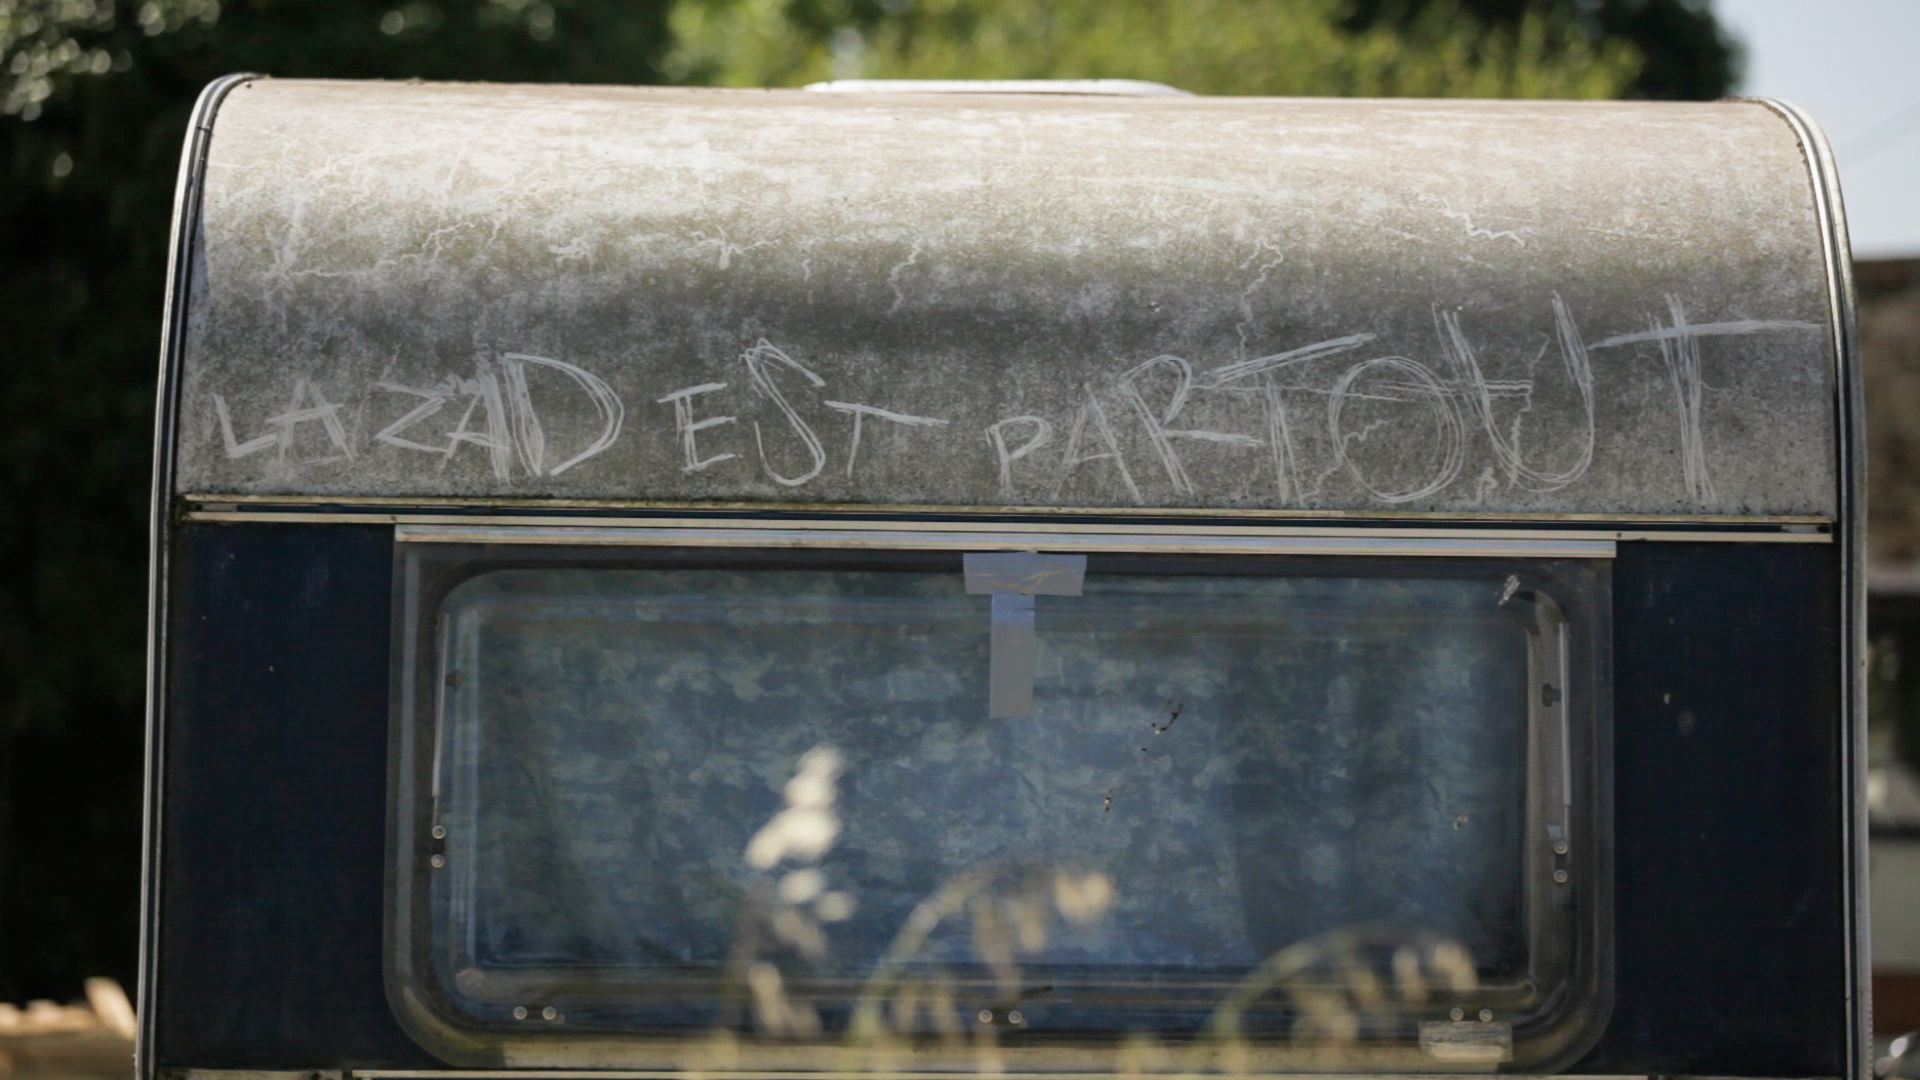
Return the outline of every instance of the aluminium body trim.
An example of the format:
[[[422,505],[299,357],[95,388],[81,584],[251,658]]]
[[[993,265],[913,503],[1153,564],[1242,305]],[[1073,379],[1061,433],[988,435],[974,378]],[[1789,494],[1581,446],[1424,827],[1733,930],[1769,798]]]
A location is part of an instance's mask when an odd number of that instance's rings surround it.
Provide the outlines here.
[[[875,1080],[873,1070],[756,1070],[752,1068],[700,1068],[696,1070],[673,1070],[669,1068],[343,1068],[264,1070],[260,1068],[181,1068],[169,1071],[174,1080],[310,1080],[314,1078],[364,1080],[682,1080],[696,1073],[710,1080]],[[1502,1075],[1514,1080],[1656,1080],[1643,1072],[1568,1072],[1564,1074],[1514,1072]],[[1114,1080],[1113,1072],[997,1072],[1002,1080]],[[1339,1072],[1339,1080],[1434,1080],[1434,1076],[1449,1076],[1444,1072]],[[1840,1080],[1835,1076],[1774,1076],[1748,1080]],[[901,1076],[955,1076],[950,1072],[902,1070]],[[1690,1080],[1721,1080],[1712,1076],[1690,1076]],[[1163,1076],[1158,1072],[1144,1072],[1143,1076]],[[1452,1072],[1472,1076],[1476,1072]]]
[[[395,542],[543,545],[664,546],[698,548],[808,548],[968,551],[1131,552],[1252,555],[1431,556],[1539,558],[1613,558],[1616,549],[1612,540],[1502,536],[1263,535],[1173,534],[1141,532],[1033,532],[1011,529],[988,532],[901,529],[743,528],[629,526],[615,527],[547,526],[396,525]]]
[[[1845,729],[1840,758],[1847,795],[1842,816],[1843,847],[1847,854],[1844,878],[1851,894],[1843,908],[1848,949],[1847,1005],[1851,1020],[1847,1072],[1858,1080],[1871,1080],[1874,1074],[1874,1048],[1871,1009],[1871,955],[1865,767],[1867,759],[1866,712],[1867,689],[1866,562],[1864,395],[1851,253],[1837,166],[1830,145],[1818,124],[1801,108],[1785,101],[1762,98],[1794,131],[1806,161],[1825,263],[1834,365],[1834,411],[1837,436],[1836,529],[1841,548],[1838,601],[1843,631],[1840,698]]]
[[[169,1071],[176,1080],[312,1080],[317,1077],[327,1080],[528,1080],[684,1080],[695,1073],[709,1080],[872,1080],[876,1074],[869,1070],[792,1070],[778,1071],[735,1069],[664,1070],[628,1069],[543,1069],[475,1068],[403,1069],[395,1068],[296,1070],[243,1070],[187,1068]],[[1004,1080],[1113,1080],[1112,1072],[1058,1072],[1008,1072],[996,1074]],[[1647,1074],[1502,1074],[1510,1080],[1655,1080]],[[1475,1075],[1474,1072],[1411,1074],[1383,1073],[1339,1073],[1340,1080],[1431,1080],[1444,1075]],[[953,1078],[953,1072],[900,1070],[893,1075]],[[1772,1077],[1747,1080],[1841,1080],[1835,1077]],[[1687,1080],[1721,1080],[1712,1076],[1687,1077]],[[1173,1074],[1143,1073],[1148,1076]]]
[[[137,1024],[133,1071],[137,1080],[152,1080],[155,1068],[153,1049],[156,1007],[161,821],[165,751],[162,715],[166,690],[165,661],[168,580],[171,566],[168,546],[170,498],[173,488],[180,374],[192,281],[193,249],[199,229],[206,160],[218,108],[231,91],[261,76],[236,73],[214,81],[202,91],[189,117],[174,198],[156,396],[150,520],[142,855],[136,996]]]
[[[184,520],[209,523],[389,524],[407,530],[438,528],[617,531],[627,529],[786,530],[854,533],[893,532],[965,534],[978,537],[1088,535],[1245,540],[1346,539],[1394,538],[1398,539],[1615,542],[1638,541],[1827,544],[1834,538],[1823,530],[1674,530],[1580,528],[1558,529],[1508,529],[1459,527],[1299,525],[1247,526],[1203,526],[1161,523],[933,521],[856,519],[718,518],[548,518],[513,515],[380,514],[313,512],[200,511],[187,512]]]
[[[782,1071],[725,1069],[653,1070],[588,1069],[351,1069],[344,1074],[354,1080],[585,1080],[683,1080],[695,1074],[708,1080],[874,1080],[877,1074],[869,1070],[796,1070]],[[301,1080],[313,1073],[248,1073],[196,1069],[184,1071],[185,1080]],[[1332,1073],[1341,1080],[1429,1080],[1449,1076],[1493,1075],[1493,1069],[1421,1074],[1383,1073]],[[1113,1072],[1004,1072],[994,1074],[1004,1080],[1113,1080]],[[1646,1074],[1511,1074],[1500,1074],[1504,1080],[1657,1080]],[[886,1075],[955,1078],[955,1072],[906,1069],[889,1071]],[[1771,1077],[1746,1080],[1841,1080],[1835,1077]],[[1175,1072],[1143,1071],[1141,1077],[1176,1076]],[[1686,1080],[1721,1080],[1703,1076]],[[1315,1075],[1296,1073],[1295,1077]]]
[[[959,517],[1141,518],[1268,523],[1429,521],[1462,524],[1554,526],[1571,523],[1639,525],[1742,525],[1756,528],[1798,526],[1830,527],[1834,519],[1823,515],[1789,514],[1573,513],[1530,511],[1421,511],[1378,509],[1245,509],[1200,507],[1003,505],[999,506],[927,504],[711,501],[471,497],[459,496],[398,496],[184,492],[177,496],[192,514],[194,508],[259,508],[282,514],[324,509],[389,510],[397,514],[422,513],[435,508],[485,510],[524,514],[596,510],[614,514],[651,514],[659,512],[789,514],[935,515]]]
[[[1121,97],[1193,97],[1192,92],[1160,82],[1118,78],[1054,79],[871,79],[851,78],[816,82],[803,85],[802,90],[818,93],[969,94],[1025,94]]]

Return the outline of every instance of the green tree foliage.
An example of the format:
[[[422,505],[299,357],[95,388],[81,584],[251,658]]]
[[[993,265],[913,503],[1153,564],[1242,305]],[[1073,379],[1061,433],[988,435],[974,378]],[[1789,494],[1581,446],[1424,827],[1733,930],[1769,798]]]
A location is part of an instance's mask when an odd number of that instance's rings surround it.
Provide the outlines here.
[[[1631,43],[1643,61],[1623,96],[1639,98],[1709,100],[1725,95],[1738,80],[1743,57],[1739,48],[1715,20],[1705,0],[1460,0],[1461,8],[1486,27],[1510,29],[1532,19],[1550,26],[1553,34],[1579,33],[1595,44],[1614,41]],[[1396,0],[1353,0],[1341,18],[1342,27],[1356,31],[1421,16],[1423,8]]]
[[[85,974],[132,975],[137,896],[146,555],[151,413],[169,219],[184,121],[201,85],[233,70],[295,76],[774,85],[838,76],[1147,77],[1210,93],[1716,96],[1727,89],[1733,59],[1708,14],[1689,0],[1440,0],[1336,4],[1331,0],[473,0],[0,0],[0,446],[0,849],[0,1000],[73,995]]]
[[[675,5],[671,19],[674,42],[664,64],[673,79],[729,85],[791,85],[831,78],[1135,78],[1164,82],[1205,94],[1606,98],[1621,96],[1638,73],[1643,59],[1635,45],[1622,39],[1595,40],[1566,21],[1527,11],[1509,23],[1483,22],[1454,0],[1435,0],[1404,16],[1349,29],[1343,0],[1163,0],[1154,4],[1096,0],[1036,4],[1018,0],[936,0],[863,6],[850,0],[723,0]]]
[[[665,5],[629,0],[473,0],[435,5],[354,0],[0,0],[0,328],[0,686],[0,1000],[73,996],[89,973],[132,976],[139,869],[147,520],[154,381],[172,196],[186,117],[201,86],[221,74],[246,70],[305,76],[646,82],[664,40]]]

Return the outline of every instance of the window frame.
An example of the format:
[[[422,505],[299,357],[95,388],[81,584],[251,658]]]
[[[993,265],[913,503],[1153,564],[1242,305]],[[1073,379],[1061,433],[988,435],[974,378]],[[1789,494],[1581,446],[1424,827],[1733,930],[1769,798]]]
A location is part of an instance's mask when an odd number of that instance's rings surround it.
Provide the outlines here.
[[[1304,546],[1204,529],[1173,536],[1049,532],[1044,539],[1010,531],[813,533],[794,543],[792,531],[758,525],[720,530],[418,527],[397,538],[390,764],[389,892],[385,964],[389,998],[404,1028],[430,1053],[459,1065],[680,1067],[707,1030],[586,1032],[558,1027],[476,1024],[437,986],[431,964],[430,860],[438,842],[430,838],[444,738],[438,718],[446,696],[438,678],[422,678],[442,659],[441,602],[467,580],[502,569],[664,568],[959,571],[959,550],[1095,550],[1093,573],[1222,574],[1335,577],[1487,578],[1495,566],[1544,601],[1535,606],[1552,625],[1529,634],[1529,671],[1548,671],[1559,694],[1528,692],[1524,901],[1529,977],[1489,991],[1474,1003],[1489,1008],[1534,1010],[1507,1030],[1506,1067],[1546,1072],[1569,1063],[1597,1038],[1610,1011],[1612,995],[1610,542],[1445,536],[1331,537]],[[1316,1057],[1314,1069],[1420,1072],[1478,1071],[1490,1063],[1469,1053],[1447,1060],[1447,1047],[1477,1038],[1469,1012],[1465,1029],[1443,1016],[1420,1024],[1420,1047],[1384,1058],[1363,1042],[1342,1062]],[[1110,1061],[1118,1040],[1077,1034],[1002,1048],[1025,1067],[1050,1072],[1061,1062]],[[745,1047],[772,1069],[804,1068],[835,1053],[830,1045]],[[1266,1070],[1290,1070],[1291,1048],[1277,1041],[1256,1048]],[[1535,826],[1554,813],[1569,850],[1556,855],[1547,832]],[[1566,887],[1540,886],[1556,869],[1570,874]],[[955,1067],[934,1050],[925,1062],[932,1071]],[[1535,984],[1551,976],[1554,984],[1543,994]]]

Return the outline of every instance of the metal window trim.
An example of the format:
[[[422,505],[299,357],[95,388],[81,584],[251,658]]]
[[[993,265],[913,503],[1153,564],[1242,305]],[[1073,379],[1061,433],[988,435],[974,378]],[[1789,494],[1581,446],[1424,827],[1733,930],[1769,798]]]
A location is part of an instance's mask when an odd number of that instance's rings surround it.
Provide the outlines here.
[[[1194,526],[1151,523],[936,521],[850,519],[822,520],[771,518],[653,518],[549,517],[520,515],[297,512],[210,511],[190,511],[182,520],[201,523],[370,524],[414,528],[440,526],[500,528],[623,528],[679,525],[717,528],[765,527],[772,524],[795,529],[893,529],[991,533],[1014,529],[1036,533],[1085,532],[1263,536],[1374,536],[1551,538],[1573,540],[1815,544],[1833,543],[1833,535],[1821,527],[1791,525],[1775,529],[1702,528],[1627,528],[1516,529],[1427,527],[1396,525]]]
[[[703,548],[802,548],[963,551],[1022,551],[1043,549],[1063,553],[1165,553],[1243,555],[1411,556],[1502,558],[1614,558],[1616,547],[1613,539],[1489,534],[1390,535],[1362,532],[1220,534],[1216,532],[1044,531],[1015,528],[976,531],[942,528],[801,528],[748,523],[726,526],[704,523],[698,526],[396,525],[396,544],[447,544],[680,547]]]
[[[378,1069],[354,1069],[347,1074],[356,1080],[685,1080],[693,1071],[710,1080],[792,1080],[794,1072],[745,1069],[654,1070],[588,1069]],[[312,1080],[316,1075],[330,1080],[342,1080],[340,1071],[261,1072],[233,1070],[184,1069],[177,1080]],[[1542,1073],[1502,1073],[1503,1080],[1659,1080],[1660,1074]],[[995,1074],[1003,1080],[1113,1080],[1113,1072],[1044,1071],[1040,1072],[1007,1071]],[[807,1080],[874,1080],[872,1071],[824,1070],[801,1073]],[[1346,1073],[1341,1080],[1432,1080],[1438,1074],[1368,1073]],[[903,1077],[953,1077],[952,1073],[925,1070],[899,1069],[888,1074]],[[1746,1080],[1843,1080],[1834,1076],[1748,1077]],[[1728,1080],[1703,1075],[1688,1080]],[[1474,1075],[1473,1070],[1451,1075]]]
[[[955,518],[1106,519],[1169,520],[1235,524],[1391,523],[1418,522],[1465,526],[1554,528],[1567,526],[1672,527],[1745,527],[1757,530],[1802,527],[1827,530],[1835,524],[1831,516],[1816,514],[1712,514],[1644,512],[1566,512],[1462,510],[1415,511],[1374,508],[1334,509],[1261,509],[1169,506],[1131,507],[762,501],[716,500],[711,501],[428,495],[405,496],[184,491],[177,493],[184,515],[326,513],[361,518],[487,511],[499,515],[530,516],[584,512],[637,516],[668,513],[932,516]]]
[[[431,815],[422,819],[415,811],[424,804],[421,796],[441,783],[438,764],[424,783],[419,770],[427,750],[421,718],[430,712],[431,740],[437,762],[446,717],[439,691],[446,684],[443,673],[428,674],[413,668],[407,658],[448,646],[443,635],[428,628],[445,625],[442,604],[453,586],[495,569],[517,569],[530,561],[543,568],[562,566],[626,568],[634,558],[652,564],[644,550],[628,555],[574,546],[558,563],[524,549],[496,553],[452,542],[409,543],[396,536],[394,562],[409,569],[396,577],[396,611],[405,610],[404,622],[395,626],[396,695],[392,722],[389,781],[387,928],[385,968],[388,995],[403,1029],[431,1054],[451,1064],[441,1070],[374,1070],[388,1080],[490,1075],[615,1080],[620,1077],[684,1080],[691,1073],[723,1080],[710,1069],[687,1063],[686,1051],[698,1054],[702,1038],[697,1032],[666,1037],[560,1031],[540,1026],[508,1035],[503,1047],[464,1039],[472,1031],[428,1015],[427,995],[419,994],[393,958],[413,953],[418,921],[406,915],[420,899],[412,890],[421,880],[417,865],[412,876],[404,869],[419,863],[426,822],[439,823],[444,809],[438,790],[431,795]],[[1601,1003],[1597,1019],[1580,1019],[1577,1009],[1564,1017],[1583,1038],[1560,1043],[1549,1059],[1564,1063],[1579,1061],[1603,1031],[1612,1006],[1611,945],[1605,944],[1606,929],[1591,939],[1581,927],[1584,915],[1566,927],[1571,948],[1603,965],[1602,975],[1569,967],[1569,985],[1577,987],[1576,994]],[[1592,785],[1593,816],[1585,819],[1589,845],[1576,842],[1574,851],[1590,853],[1575,872],[1576,887],[1595,894],[1594,925],[1611,926],[1611,781],[1582,768],[1584,782]],[[1566,635],[1567,613],[1557,591],[1536,593],[1549,601],[1546,621],[1560,631],[1543,636],[1537,624],[1529,636],[1529,683],[1538,682],[1547,670],[1556,673],[1545,680],[1565,689],[1574,686],[1571,645]],[[736,1061],[723,1073],[738,1080],[776,1080],[801,1075],[814,1078],[837,1075],[836,1062],[845,1061],[846,1047],[803,1046],[803,1060],[781,1059],[792,1047],[775,1047],[769,1054],[754,1054],[765,1067],[755,1069],[751,1061]],[[1111,1069],[1096,1062],[1111,1047],[1022,1048],[1023,1060],[1007,1077],[1055,1080],[1112,1076]],[[1529,693],[1527,720],[1530,759],[1539,745],[1535,733],[1543,723],[1555,726],[1562,796],[1572,792],[1572,702],[1588,699],[1568,689],[1553,703]],[[1559,573],[1572,573],[1600,585],[1599,600],[1583,588],[1576,592],[1596,623],[1589,626],[1595,648],[1603,651],[1610,640],[1611,580],[1606,564],[1562,565],[1534,567],[1547,578],[1569,584]],[[1581,678],[1597,711],[1589,763],[1611,762],[1611,677],[1597,655],[1594,666]],[[417,584],[424,578],[414,570],[424,561],[452,572],[445,587],[423,594]],[[951,1062],[925,1068],[889,1069],[903,1077],[935,1078],[951,1074]],[[1426,572],[1449,576],[1485,574],[1487,569],[1459,563],[1446,570],[1429,562]],[[1462,1071],[1456,1066],[1442,1065],[1415,1073],[1380,1073],[1413,1080]],[[1300,1071],[1297,1066],[1272,1062],[1253,1068],[1253,1074],[1274,1075]],[[1538,868],[1550,874],[1555,865],[1550,856],[1546,864],[1528,862],[1522,874],[1530,878]],[[923,537],[909,534],[907,546],[927,550]],[[736,550],[767,549],[744,538]],[[1505,566],[1490,571],[1494,582],[1508,570],[1525,568]],[[1514,989],[1526,982],[1516,984],[1482,985],[1483,989]],[[1535,788],[1534,766],[1528,766],[1528,789]],[[966,538],[969,549],[979,550],[978,538]],[[1505,552],[1502,557],[1516,560],[1527,556]],[[1418,551],[1398,551],[1399,556],[1426,554]],[[356,1069],[347,1077],[374,1073]],[[818,545],[813,550],[831,550],[831,545]],[[1509,577],[1510,590],[1518,581]]]
[[[1116,78],[1060,79],[871,79],[853,78],[808,83],[801,88],[813,93],[974,94],[1025,94],[1118,97],[1164,97],[1187,98],[1196,96],[1191,92],[1162,82]]]
[[[350,1072],[355,1080],[542,1080],[684,1080],[691,1071],[668,1068],[356,1068]],[[250,1072],[204,1068],[182,1069],[182,1080],[307,1080],[312,1072]],[[696,1071],[709,1080],[790,1080],[798,1072],[757,1068],[702,1068]],[[1508,1072],[1504,1080],[1651,1080],[1643,1071],[1620,1074],[1548,1074],[1542,1072]],[[1114,1080],[1114,1072],[995,1072],[1000,1080]],[[1433,1072],[1341,1072],[1342,1080],[1432,1080]],[[871,1070],[808,1070],[798,1073],[808,1080],[875,1080]],[[901,1069],[898,1076],[951,1076],[934,1070]],[[1840,1080],[1831,1075],[1820,1078],[1779,1078],[1775,1080]]]

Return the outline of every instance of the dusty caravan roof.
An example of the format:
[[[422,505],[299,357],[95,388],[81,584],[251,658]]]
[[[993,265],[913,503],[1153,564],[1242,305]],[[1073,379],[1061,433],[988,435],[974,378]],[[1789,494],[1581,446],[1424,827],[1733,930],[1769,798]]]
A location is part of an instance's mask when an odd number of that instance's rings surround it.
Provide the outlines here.
[[[181,494],[1274,510],[1835,515],[1839,496],[1837,239],[1805,126],[1766,102],[1590,104],[875,94],[254,81],[233,88],[215,112],[178,325],[174,490]]]

